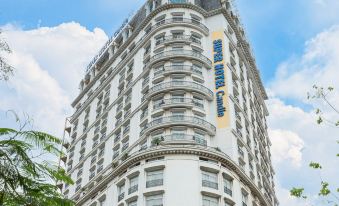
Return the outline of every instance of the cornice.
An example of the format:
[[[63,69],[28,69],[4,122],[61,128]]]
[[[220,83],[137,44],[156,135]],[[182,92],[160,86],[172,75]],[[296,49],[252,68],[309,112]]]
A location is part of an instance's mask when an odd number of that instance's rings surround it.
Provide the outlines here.
[[[82,195],[81,199],[75,204],[80,206],[89,199],[98,191],[104,189],[106,185],[124,172],[131,166],[141,161],[149,158],[153,158],[159,156],[179,154],[184,155],[195,155],[200,157],[204,157],[218,161],[225,165],[236,174],[239,176],[241,182],[247,185],[250,189],[252,194],[258,197],[263,206],[272,206],[272,204],[266,200],[264,196],[260,190],[251,180],[229,156],[224,153],[216,151],[215,148],[208,148],[196,146],[171,146],[166,146],[151,147],[150,149],[143,151],[134,153],[117,167],[115,168],[95,185],[83,196]],[[77,192],[73,197],[77,196],[81,192]]]

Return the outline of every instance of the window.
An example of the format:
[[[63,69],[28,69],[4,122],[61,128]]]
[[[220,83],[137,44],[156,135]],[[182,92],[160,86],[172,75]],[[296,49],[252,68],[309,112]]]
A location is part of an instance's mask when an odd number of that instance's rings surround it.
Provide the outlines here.
[[[191,15],[192,21],[192,23],[199,25],[200,25],[201,21],[201,18],[195,15]]]
[[[247,206],[248,200],[248,194],[245,194],[243,191],[242,193],[242,198],[243,206]]]
[[[171,129],[172,136],[172,140],[183,140],[185,137],[186,130],[177,128],[173,128],[175,129]]]
[[[181,110],[183,111],[172,111],[172,116],[184,116],[185,112],[186,111]]]
[[[159,195],[155,195],[146,197],[146,206],[162,206],[163,204],[163,195],[161,194]]]
[[[165,37],[166,36],[162,35],[160,36],[159,36],[155,38],[156,42],[156,46],[159,45],[165,41]]]
[[[131,202],[127,205],[130,206],[137,206],[137,201],[132,201],[134,202]]]
[[[123,198],[124,200],[125,192],[124,194],[125,187],[124,183],[123,185],[118,186],[118,195],[119,193],[118,198],[118,202],[120,202]]]
[[[99,206],[104,206],[105,204],[105,199],[101,199],[103,200],[99,200]]]
[[[156,19],[156,25],[158,26],[165,23],[165,15],[162,16]]]
[[[207,143],[205,139],[205,135],[203,133],[199,132],[196,131],[194,134],[194,139],[197,144],[204,145],[205,145],[206,147]]]
[[[184,33],[183,35],[183,31],[173,31],[172,34],[174,39],[177,38],[179,39],[183,37]]]
[[[218,198],[216,198],[208,196],[203,196],[202,202],[203,200],[203,206],[218,206]]]
[[[130,187],[128,193],[130,194],[137,191],[138,189],[138,176],[136,176],[130,179]]]
[[[180,94],[176,93],[177,94],[172,94],[172,102],[175,103],[183,103],[184,101],[185,94],[183,93]]]
[[[196,34],[192,34],[191,37],[191,41],[198,44],[201,44],[201,37],[200,36]]]
[[[184,81],[185,80],[185,76],[181,75],[177,76],[179,75],[175,75],[171,77],[172,81]]]
[[[195,96],[193,96],[193,102],[195,106],[202,108],[204,108],[204,101],[201,97]]]
[[[207,187],[213,188],[214,189],[218,189],[218,177],[216,173],[209,172],[205,171],[202,171],[202,186]]]
[[[173,14],[173,21],[176,22],[182,22],[183,20],[183,14],[179,13],[175,13],[177,14]]]
[[[232,192],[233,182],[231,179],[223,177],[225,178],[223,179],[224,185],[224,192],[229,195],[232,196]]]
[[[153,171],[147,172],[147,175],[146,180],[147,178],[146,184],[146,188],[152,187],[159,186],[163,185],[163,170],[155,170],[157,171]]]
[[[151,50],[151,45],[149,43],[149,45],[145,47],[145,55],[148,54]]]

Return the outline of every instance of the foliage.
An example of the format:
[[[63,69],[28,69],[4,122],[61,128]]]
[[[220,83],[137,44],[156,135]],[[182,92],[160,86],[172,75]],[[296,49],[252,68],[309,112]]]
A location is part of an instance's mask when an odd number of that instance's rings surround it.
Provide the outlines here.
[[[152,143],[152,145],[156,146],[160,145],[160,144],[163,140],[163,138],[161,138],[157,137],[153,139],[151,143]]]
[[[13,67],[7,63],[5,58],[1,55],[3,53],[11,53],[11,51],[8,45],[4,40],[0,38],[0,77],[0,81],[5,80],[6,82],[13,73]],[[1,34],[1,29],[0,31],[0,36]]]
[[[324,103],[329,107],[333,114],[339,114],[339,110],[333,105],[329,99],[329,95],[334,91],[334,88],[332,87],[325,88],[314,85],[313,88],[316,91],[313,93],[308,93],[308,98],[309,100],[313,99],[320,100]],[[326,198],[327,203],[335,206],[339,206],[339,200],[338,196],[331,191],[329,182],[324,181],[320,177],[321,181],[318,196]],[[316,123],[320,125],[325,123],[331,126],[339,127],[339,120],[335,121],[328,119],[320,107],[315,110],[317,117]],[[294,197],[306,199],[308,198],[304,193],[305,188],[295,188],[290,190],[290,195]],[[321,171],[323,168],[320,163],[315,162],[311,162],[309,165],[310,168]],[[335,192],[339,193],[339,188],[337,188]],[[335,156],[339,157],[339,153]],[[339,141],[336,142],[339,144]]]
[[[63,198],[55,182],[61,182],[69,184],[73,184],[73,182],[63,169],[51,161],[42,160],[41,156],[48,155],[50,159],[56,159],[63,155],[60,149],[62,141],[54,136],[42,132],[30,130],[26,130],[29,124],[27,119],[23,126],[16,115],[16,120],[19,125],[18,130],[9,128],[0,128],[0,205],[7,206],[72,206],[73,202]]]

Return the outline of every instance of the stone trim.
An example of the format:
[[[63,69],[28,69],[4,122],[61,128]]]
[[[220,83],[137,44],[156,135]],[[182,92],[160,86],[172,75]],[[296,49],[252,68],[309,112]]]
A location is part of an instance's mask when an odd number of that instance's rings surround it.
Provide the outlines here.
[[[210,148],[205,149],[198,146],[157,146],[144,151],[134,153],[114,170],[108,174],[87,193],[75,204],[78,206],[80,206],[98,191],[102,190],[107,184],[123,173],[127,169],[132,165],[141,161],[142,160],[159,156],[178,154],[185,155],[194,155],[209,158],[220,162],[227,166],[231,170],[237,174],[240,179],[240,181],[247,185],[250,189],[252,194],[258,197],[263,206],[272,206],[272,204],[265,199],[264,196],[260,190],[230,157],[224,153],[214,150],[214,151]],[[73,195],[73,197],[79,195],[79,192]]]

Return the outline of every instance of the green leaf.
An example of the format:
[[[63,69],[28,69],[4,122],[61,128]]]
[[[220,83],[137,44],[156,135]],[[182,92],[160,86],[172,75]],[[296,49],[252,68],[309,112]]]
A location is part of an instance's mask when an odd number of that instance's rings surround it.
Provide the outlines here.
[[[308,197],[304,195],[303,196],[304,188],[294,188],[290,190],[290,195],[294,197],[301,198],[307,199],[306,198]]]
[[[319,193],[319,196],[326,196],[330,194],[330,190],[328,189],[329,183],[325,182],[322,181],[321,183],[322,187]]]
[[[318,117],[317,122],[319,124],[321,124],[323,121],[324,120],[320,117]]]
[[[312,168],[315,169],[322,169],[322,167],[319,163],[312,162],[308,165]]]

